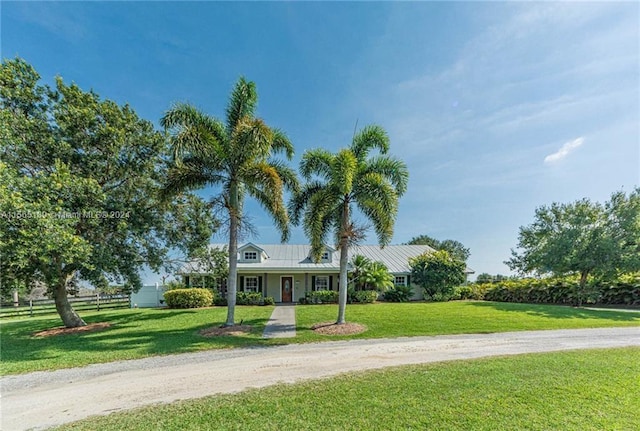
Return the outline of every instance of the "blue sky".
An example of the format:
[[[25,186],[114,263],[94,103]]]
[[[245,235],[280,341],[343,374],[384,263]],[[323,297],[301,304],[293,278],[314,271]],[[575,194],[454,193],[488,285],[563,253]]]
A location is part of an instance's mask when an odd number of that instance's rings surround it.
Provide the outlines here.
[[[472,250],[469,265],[478,272],[509,273],[503,262],[516,244],[519,226],[532,223],[535,207],[556,201],[567,202],[585,197],[604,202],[614,190],[630,190],[640,182],[640,5],[636,2],[613,3],[531,2],[320,3],[108,2],[1,2],[1,57],[22,56],[50,83],[57,74],[118,103],[128,103],[143,117],[156,123],[173,102],[188,101],[214,116],[222,117],[230,89],[240,74],[256,82],[260,98],[258,116],[286,131],[296,148],[295,166],[305,149],[319,147],[335,150],[348,145],[355,127],[377,122],[386,129],[391,137],[391,152],[407,162],[410,172],[409,191],[402,197],[393,243],[402,243],[419,234],[460,241]],[[260,235],[255,242],[274,243],[279,238],[258,206],[246,206]],[[290,243],[306,243],[302,230],[295,228]],[[158,276],[147,274],[146,282],[156,281]]]

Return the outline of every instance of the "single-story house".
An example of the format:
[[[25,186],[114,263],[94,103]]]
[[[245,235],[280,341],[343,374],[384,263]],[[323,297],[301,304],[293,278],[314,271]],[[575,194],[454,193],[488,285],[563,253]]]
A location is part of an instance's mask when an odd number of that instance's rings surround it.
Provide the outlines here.
[[[315,264],[310,255],[311,245],[263,244],[246,243],[238,248],[238,270],[237,291],[258,292],[265,296],[269,296],[282,303],[296,302],[308,292],[319,290],[339,290],[339,269],[340,251],[327,246],[320,261]],[[393,276],[395,285],[411,285],[409,259],[434,249],[426,245],[389,245],[383,248],[376,245],[352,246],[349,251],[349,259],[361,254],[373,261],[381,261]],[[202,287],[221,286],[222,291],[226,290],[226,282],[213,283],[212,277],[202,270],[197,262],[192,262],[185,265],[179,272],[188,287]],[[414,300],[423,299],[422,289],[414,285]],[[222,244],[212,244],[212,248],[224,248]],[[467,269],[467,275],[474,272]]]

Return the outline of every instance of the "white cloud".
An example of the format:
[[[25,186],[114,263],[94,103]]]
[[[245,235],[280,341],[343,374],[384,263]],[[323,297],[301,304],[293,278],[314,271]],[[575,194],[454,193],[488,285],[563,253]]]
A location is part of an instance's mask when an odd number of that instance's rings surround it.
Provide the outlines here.
[[[566,143],[556,152],[545,157],[544,162],[545,164],[549,164],[557,162],[565,158],[572,152],[579,147],[584,143],[584,137],[580,137],[567,143]]]

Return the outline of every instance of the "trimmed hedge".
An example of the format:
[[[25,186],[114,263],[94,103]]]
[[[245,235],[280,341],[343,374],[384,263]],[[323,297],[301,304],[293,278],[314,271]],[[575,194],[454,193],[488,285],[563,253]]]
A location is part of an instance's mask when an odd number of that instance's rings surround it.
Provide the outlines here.
[[[490,301],[532,303],[564,304],[571,305],[577,303],[579,295],[584,304],[624,305],[640,305],[640,273],[621,276],[618,280],[610,282],[602,282],[596,285],[589,283],[581,293],[578,279],[574,277],[535,279],[509,280],[492,284],[483,284],[471,286],[464,286],[458,289],[461,295],[461,299],[482,299]],[[467,291],[466,287],[472,287],[472,292]]]
[[[339,291],[321,290],[319,291],[313,291],[309,292],[303,297],[299,298],[298,303],[302,305],[305,304],[333,304],[339,302]],[[370,290],[356,291],[351,288],[348,291],[347,303],[372,303],[376,301],[378,297],[378,292]]]
[[[339,295],[339,291],[322,290],[318,291],[311,291],[306,294],[304,304],[319,304],[334,303],[338,303]]]
[[[274,305],[275,301],[273,297],[262,297],[261,293],[251,292],[237,292],[236,297],[236,305]],[[214,305],[219,306],[227,306],[228,302],[226,296],[221,295],[217,293],[216,294],[213,299]]]
[[[173,308],[185,309],[188,308],[198,308],[212,305],[213,301],[213,296],[210,290],[201,288],[190,288],[186,289],[176,289],[164,292],[164,297],[168,307]]]

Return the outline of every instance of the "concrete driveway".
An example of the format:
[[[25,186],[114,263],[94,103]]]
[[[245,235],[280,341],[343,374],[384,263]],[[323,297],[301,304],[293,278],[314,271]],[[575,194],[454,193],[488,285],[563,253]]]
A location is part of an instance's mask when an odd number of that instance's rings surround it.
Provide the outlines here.
[[[24,375],[2,377],[0,381],[2,396],[2,430],[42,429],[96,415],[102,415],[152,404],[170,402],[267,386],[282,382],[293,382],[330,376],[345,372],[401,365],[562,350],[640,346],[640,327],[535,331],[484,334],[359,340],[200,352],[109,363],[49,372],[37,372]]]

